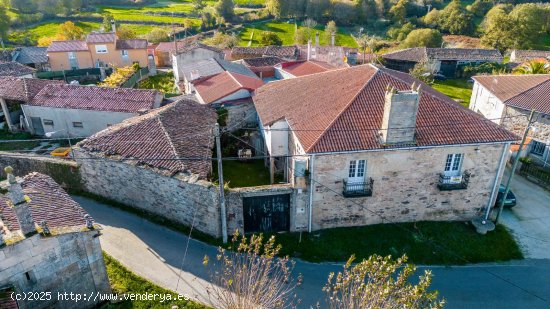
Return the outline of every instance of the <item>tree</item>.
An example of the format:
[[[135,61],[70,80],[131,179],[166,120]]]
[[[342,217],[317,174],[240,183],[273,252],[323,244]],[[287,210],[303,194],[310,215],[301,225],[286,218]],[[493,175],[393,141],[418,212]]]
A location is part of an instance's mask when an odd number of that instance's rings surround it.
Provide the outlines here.
[[[328,282],[323,289],[326,294],[327,303],[329,308],[348,308],[352,309],[361,308],[443,308],[444,302],[437,299],[438,295],[436,291],[431,292],[427,291],[431,283],[432,272],[426,270],[416,285],[409,283],[409,279],[417,269],[414,265],[406,264],[407,260],[406,255],[393,262],[391,256],[383,257],[374,255],[352,266],[354,259],[353,255],[345,265],[343,270],[336,275],[332,272],[329,276]]]
[[[338,24],[353,24],[358,18],[358,14],[356,10],[356,6],[353,5],[353,2],[347,1],[335,1],[333,5],[331,16]]]
[[[206,4],[204,2],[204,0],[192,0],[193,10],[194,13],[199,14],[206,6]]]
[[[3,5],[0,5],[0,39],[6,38],[7,33],[10,27],[10,18],[7,14],[6,9]]]
[[[234,17],[234,4],[233,0],[218,0],[217,4],[215,6],[216,15],[219,17],[223,17],[226,21],[232,21]]]
[[[441,47],[443,41],[441,33],[435,29],[415,29],[410,32],[407,36],[405,40],[399,46],[403,48],[420,47]]]
[[[104,31],[107,32],[111,32],[112,30],[112,21],[114,20],[114,16],[111,13],[107,12],[103,14],[103,19],[102,26]]]
[[[515,22],[509,18],[506,6],[500,5],[490,10],[486,15],[486,17],[483,23],[484,34],[482,36],[480,41],[483,46],[495,48],[502,52],[517,45],[517,41],[514,35],[516,27]]]
[[[546,29],[550,11],[540,5],[532,3],[516,5],[509,15],[510,19],[514,20],[516,27],[514,34],[518,40],[518,48],[528,49],[534,47],[540,39],[543,32],[549,30]]]
[[[132,29],[126,26],[120,26],[116,28],[116,33],[119,39],[124,39],[122,40],[129,39],[135,39],[138,37],[137,36],[136,32]]]
[[[37,3],[35,1],[31,0],[10,0],[10,7],[22,13],[33,14],[31,13],[36,13],[38,9]]]
[[[311,18],[317,20],[321,20],[328,11],[330,11],[331,7],[331,1],[329,0],[309,0],[307,3],[306,11],[306,15]]]
[[[335,40],[334,45],[337,45],[337,34],[338,30],[335,22],[333,21],[329,21],[325,27],[325,31],[324,34],[326,42],[331,42],[332,40],[333,34]]]
[[[232,252],[220,247],[216,259],[219,264],[218,270],[211,274],[212,279],[210,287],[219,307],[226,308],[284,308],[291,307],[296,298],[294,290],[301,280],[293,280],[292,273],[294,263],[287,257],[277,257],[281,249],[280,245],[275,245],[275,236],[270,237],[265,243],[262,235],[253,235],[248,239],[235,233],[229,248],[237,252]],[[209,257],[205,256],[203,263],[206,267],[209,263]]]
[[[403,41],[407,36],[410,32],[414,30],[414,26],[412,23],[408,22],[400,28],[398,28],[394,27],[389,29],[387,33],[389,37],[395,40],[399,41]]]
[[[550,74],[550,61],[540,60],[533,60],[524,63],[517,67],[513,72],[517,74]]]
[[[471,13],[476,16],[481,17],[485,16],[487,12],[491,9],[493,5],[492,1],[488,0],[475,0],[472,4],[467,6],[466,9]]]
[[[61,25],[57,34],[63,37],[67,40],[79,40],[83,38],[84,37],[84,33],[83,29],[77,26],[72,22],[71,21],[67,21]]]
[[[389,12],[392,17],[393,21],[398,24],[404,24],[406,20],[407,11],[407,7],[409,0],[399,0],[397,3],[390,8]]]
[[[170,38],[168,32],[163,28],[154,28],[146,35],[146,39],[150,42],[154,44],[158,44],[160,42],[169,41]]]
[[[183,25],[184,29],[190,30],[189,29],[193,28],[194,24],[192,20],[188,18],[187,18],[183,21]]]
[[[286,15],[287,9],[288,9],[288,5],[287,0],[267,0],[265,4],[266,6],[267,11],[276,19],[278,19]]]
[[[281,46],[283,42],[282,41],[280,37],[275,33],[270,31],[263,31],[260,35],[259,41],[261,45],[266,46],[272,45]]]
[[[437,24],[441,30],[446,31],[452,34],[463,34],[465,35],[473,33],[474,30],[473,15],[465,10],[461,4],[460,0],[452,0],[444,9],[440,11],[438,20]]]
[[[214,34],[214,36],[208,39],[204,40],[204,44],[205,43],[209,45],[217,47],[221,49],[231,48],[237,45],[239,41],[237,37],[234,35],[228,35],[218,31]]]

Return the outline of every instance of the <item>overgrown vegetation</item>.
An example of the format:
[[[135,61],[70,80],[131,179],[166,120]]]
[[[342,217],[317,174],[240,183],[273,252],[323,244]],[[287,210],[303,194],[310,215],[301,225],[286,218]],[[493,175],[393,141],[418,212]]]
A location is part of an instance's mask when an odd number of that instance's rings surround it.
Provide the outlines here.
[[[129,66],[119,68],[115,68],[113,73],[103,80],[104,81],[97,85],[101,87],[105,87],[114,88],[119,87],[131,78],[133,74],[135,74],[139,69],[139,65],[135,65]]]
[[[471,98],[472,93],[473,83],[469,83],[466,79],[450,79],[443,81],[434,81],[431,85],[434,89],[448,96],[456,101],[468,109]]]
[[[138,83],[138,89],[154,89],[159,91],[165,94],[177,94],[178,92],[174,82],[174,77],[172,71],[164,74],[160,73],[154,76],[151,76],[143,80]]]

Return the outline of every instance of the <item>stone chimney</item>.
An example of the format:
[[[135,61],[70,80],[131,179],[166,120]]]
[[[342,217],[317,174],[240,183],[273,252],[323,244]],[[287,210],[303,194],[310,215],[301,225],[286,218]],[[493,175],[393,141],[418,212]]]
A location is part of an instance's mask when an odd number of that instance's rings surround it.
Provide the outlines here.
[[[315,46],[318,47],[319,47],[320,36],[319,32],[316,32],[315,42]]]
[[[116,33],[116,24],[114,19],[112,19],[111,22],[112,32],[115,33]]]
[[[13,174],[13,168],[9,166],[5,168],[9,185],[7,194],[9,199],[10,199],[19,224],[21,230],[23,235],[27,235],[35,233],[36,231],[35,223],[32,217],[30,206],[27,202],[20,183],[17,182],[16,178]]]
[[[393,87],[388,86],[386,90],[383,116],[380,134],[382,144],[408,144],[415,143],[416,122],[419,104],[420,94],[420,86],[417,87],[413,82],[411,90],[403,91],[399,91]]]

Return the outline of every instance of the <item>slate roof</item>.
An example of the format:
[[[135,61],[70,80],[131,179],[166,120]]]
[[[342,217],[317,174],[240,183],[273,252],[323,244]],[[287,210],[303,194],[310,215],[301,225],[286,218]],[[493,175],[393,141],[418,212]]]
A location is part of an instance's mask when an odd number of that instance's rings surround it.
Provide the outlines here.
[[[250,67],[271,67],[276,65],[277,64],[285,62],[283,59],[275,56],[264,56],[266,57],[248,58],[242,60],[244,64]]]
[[[36,72],[36,70],[32,68],[17,62],[12,61],[10,62],[0,62],[0,76],[8,76],[17,77],[31,74],[35,72]]]
[[[129,40],[117,40],[116,43],[116,49],[119,50],[142,49],[146,49],[148,45],[148,44],[147,40],[139,39],[131,39]]]
[[[192,43],[181,47],[183,48],[179,49],[179,44],[178,47],[178,54],[185,53],[198,48],[201,48],[216,52],[222,54],[223,54],[223,50],[220,49],[215,47],[211,46],[198,42],[194,42]]]
[[[330,64],[324,62],[314,61],[302,61],[298,62],[291,62],[281,64],[281,69],[297,77],[302,76],[318,73],[325,72],[331,70],[336,69],[336,67]]]
[[[5,99],[12,100],[28,102],[38,94],[46,85],[55,84],[64,84],[64,81],[56,81],[39,79],[29,78],[4,77],[0,77],[0,97]]]
[[[156,50],[162,52],[170,53],[174,51],[175,51],[175,43],[172,41],[168,42],[160,42],[155,49]],[[183,49],[186,45],[190,45],[191,43],[195,42],[200,39],[200,35],[194,35],[196,36],[189,37],[183,40],[178,40],[177,43],[178,50],[183,50]]]
[[[191,81],[197,79],[211,76],[227,71],[240,74],[251,77],[257,77],[250,69],[245,66],[241,64],[218,59],[210,58],[211,59],[202,60],[186,65],[180,67],[180,72],[185,76],[187,80]],[[199,76],[196,78],[191,78],[191,74],[194,70]]]
[[[117,36],[114,32],[110,32],[108,33],[90,33],[86,38],[86,42],[89,43],[95,44],[100,43],[113,43],[117,40]]]
[[[194,82],[194,86],[196,91],[206,104],[214,102],[238,91],[238,90],[245,89],[249,91],[253,91],[263,85],[263,81],[256,76],[252,77],[228,71]]]
[[[22,64],[48,63],[47,51],[48,47],[21,47],[16,50],[14,60]]]
[[[257,90],[253,98],[256,109],[263,125],[268,125],[285,118],[307,153],[315,153],[380,149],[387,147],[380,143],[377,135],[381,127],[386,88],[389,84],[399,90],[410,90],[413,83],[422,84],[422,89],[416,126],[416,146],[427,146],[514,141],[518,137],[474,112],[464,107],[407,74],[368,64],[269,83]]]
[[[550,74],[535,74],[533,75],[506,75],[484,76],[475,76],[472,78],[489,91],[505,104],[519,108],[529,110],[534,109],[538,112],[550,115]]]
[[[135,113],[149,110],[155,108],[155,101],[159,93],[155,90],[147,90],[120,88],[112,88],[89,86],[65,85],[46,85],[28,104],[28,105],[58,108],[81,109],[88,110]]]
[[[77,227],[86,225],[85,215],[87,215],[86,211],[76,202],[49,176],[37,173],[31,173],[23,177],[21,184],[23,191],[31,200],[29,204],[34,222],[38,224],[45,219],[50,229],[56,228]],[[13,209],[8,204],[9,199],[5,194],[0,194],[0,217],[10,232],[14,232],[20,229],[17,218]]]
[[[514,50],[513,52],[515,57],[513,60],[516,62],[522,62],[539,59],[550,59],[550,50]]]
[[[488,61],[492,61],[501,62],[503,58],[499,51],[495,49],[477,49],[455,48],[434,48],[417,47],[413,48],[410,48],[384,54],[382,57],[386,59],[416,62],[420,62],[426,59],[439,60]]]
[[[88,46],[86,42],[85,41],[75,40],[70,40],[66,41],[53,41],[47,49],[47,53],[54,52],[69,52],[74,51],[72,52],[81,51],[89,51]]]
[[[99,132],[79,143],[78,146],[87,151],[107,157],[140,159],[138,160],[124,161],[129,164],[144,165],[155,168],[159,171],[174,175],[178,173],[197,175],[201,178],[206,178],[211,170],[212,149],[214,144],[213,131],[217,118],[217,113],[210,107],[191,100],[181,100],[155,110],[145,115],[133,117]],[[150,160],[150,158],[161,158],[174,160]],[[182,158],[192,158],[188,160],[176,160]]]
[[[231,53],[231,60],[239,60],[245,58],[252,58],[266,56],[274,56],[287,59],[296,59],[297,53],[297,46],[275,46],[253,47],[243,47],[237,46],[232,48]]]

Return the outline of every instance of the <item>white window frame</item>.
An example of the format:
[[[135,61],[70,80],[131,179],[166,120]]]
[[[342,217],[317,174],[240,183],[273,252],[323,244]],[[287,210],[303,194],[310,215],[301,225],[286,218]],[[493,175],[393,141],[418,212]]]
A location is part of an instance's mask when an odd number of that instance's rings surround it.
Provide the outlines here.
[[[462,164],[464,159],[464,154],[462,153],[457,153],[455,154],[448,154],[445,161],[444,170],[444,175],[452,177],[461,175]]]
[[[72,52],[68,52],[68,58],[71,60],[77,59],[77,56],[76,52],[70,51]]]
[[[127,57],[125,58],[129,57],[129,51],[127,50],[121,50],[121,56],[123,57]]]
[[[104,54],[108,53],[107,46],[105,45],[95,45],[95,47],[96,53],[100,54]]]
[[[366,160],[362,159],[357,159],[359,160],[350,160],[348,166],[348,182],[352,183],[363,182],[365,178],[367,165]]]

